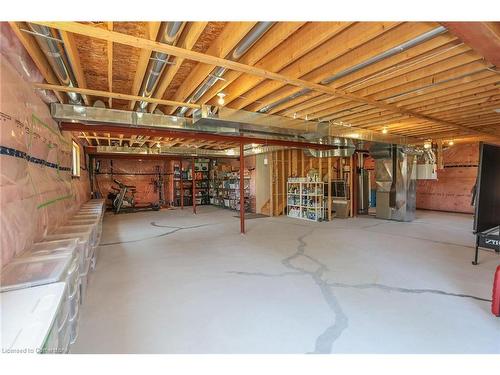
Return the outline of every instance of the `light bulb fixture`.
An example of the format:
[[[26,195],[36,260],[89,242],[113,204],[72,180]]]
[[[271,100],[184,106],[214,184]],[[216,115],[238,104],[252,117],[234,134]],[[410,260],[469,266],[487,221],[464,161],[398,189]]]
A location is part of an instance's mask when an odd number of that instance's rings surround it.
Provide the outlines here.
[[[432,144],[431,141],[425,141],[424,144],[424,148],[426,149],[430,149],[432,148]]]
[[[449,146],[453,146],[454,145],[454,141],[453,140],[449,140],[448,143]]]
[[[217,93],[218,98],[217,103],[221,106],[223,106],[225,103],[225,99],[223,98],[227,95],[222,92],[218,92],[220,93]]]
[[[387,134],[388,132],[388,131],[387,127],[383,127],[382,132],[383,134]]]
[[[160,141],[159,143],[158,141],[156,145],[159,149],[161,146]]]

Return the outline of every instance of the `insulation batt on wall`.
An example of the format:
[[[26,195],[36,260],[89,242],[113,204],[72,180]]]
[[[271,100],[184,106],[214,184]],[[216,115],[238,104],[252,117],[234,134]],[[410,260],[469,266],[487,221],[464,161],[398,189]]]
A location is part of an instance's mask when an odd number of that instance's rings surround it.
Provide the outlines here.
[[[165,182],[163,188],[167,190],[168,166],[169,161],[151,160],[110,159],[95,158],[100,164],[99,172],[96,172],[97,189],[101,193],[103,198],[107,199],[108,193],[113,191],[112,186],[118,187],[116,183],[112,180],[115,179],[126,185],[131,185],[136,187],[135,200],[137,204],[158,202],[159,194],[155,189],[154,180],[158,180],[158,172],[156,168],[159,165],[162,177]],[[165,196],[169,196],[167,191]]]
[[[473,213],[473,208],[471,204],[472,195],[471,191],[476,181],[479,156],[479,146],[477,142],[472,144],[460,144],[449,147],[443,151],[443,155],[444,169],[438,169],[437,174],[438,180],[418,180],[416,202],[417,208],[422,209],[437,210],[462,213]]]
[[[71,171],[71,147],[72,143],[70,134],[61,134],[56,123],[52,119],[47,105],[38,97],[30,86],[16,71],[2,54],[0,60],[2,83],[0,87],[0,145],[2,149],[0,175],[0,209],[2,213],[0,221],[1,255],[2,266],[9,262],[13,257],[30,247],[33,242],[42,240],[44,236],[66,221],[82,202],[89,199],[89,186],[87,173],[82,170],[80,178],[73,179]],[[80,166],[86,166],[83,159]]]

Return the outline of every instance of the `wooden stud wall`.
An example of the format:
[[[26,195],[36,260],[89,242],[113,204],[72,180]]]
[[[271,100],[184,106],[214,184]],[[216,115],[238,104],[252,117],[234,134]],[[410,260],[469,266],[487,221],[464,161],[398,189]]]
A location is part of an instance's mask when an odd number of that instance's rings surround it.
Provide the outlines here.
[[[350,166],[352,172],[352,158],[342,158],[338,157],[322,158],[315,158],[305,154],[302,150],[292,149],[290,150],[282,150],[269,153],[268,158],[270,169],[270,188],[269,211],[271,216],[277,216],[285,214],[287,203],[287,181],[289,177],[303,177],[312,169],[318,170],[322,181],[327,176],[328,186],[328,191],[331,191],[331,179],[342,179],[344,175],[342,168],[342,159],[344,159],[345,164]],[[332,217],[331,213],[332,205],[331,199],[328,199],[328,218],[330,221]],[[352,186],[353,188],[352,173],[349,173],[350,178],[349,185],[351,190],[350,197],[353,197]],[[353,203],[351,198],[350,216],[353,217]]]

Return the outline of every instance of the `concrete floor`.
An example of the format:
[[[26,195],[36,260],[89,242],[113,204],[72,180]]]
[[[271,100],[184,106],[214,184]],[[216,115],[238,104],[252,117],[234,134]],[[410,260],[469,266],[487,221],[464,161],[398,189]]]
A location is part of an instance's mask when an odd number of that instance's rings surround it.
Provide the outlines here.
[[[490,313],[491,300],[492,277],[500,258],[496,254],[481,252],[480,266],[471,266],[474,238],[471,233],[472,216],[419,211],[413,223],[390,222],[369,217],[318,223],[284,217],[248,219],[246,236],[239,235],[239,220],[233,217],[234,212],[208,206],[200,208],[196,216],[188,209],[106,216],[97,269],[90,279],[87,300],[82,310],[79,339],[72,349],[72,353],[500,353],[500,320]]]

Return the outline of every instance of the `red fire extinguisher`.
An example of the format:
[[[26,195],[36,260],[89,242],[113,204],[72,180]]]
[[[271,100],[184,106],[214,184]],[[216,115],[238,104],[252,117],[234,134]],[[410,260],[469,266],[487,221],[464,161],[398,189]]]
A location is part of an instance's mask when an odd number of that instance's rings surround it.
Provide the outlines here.
[[[492,306],[492,312],[495,316],[500,317],[500,265],[499,265],[496,270],[493,285]]]

